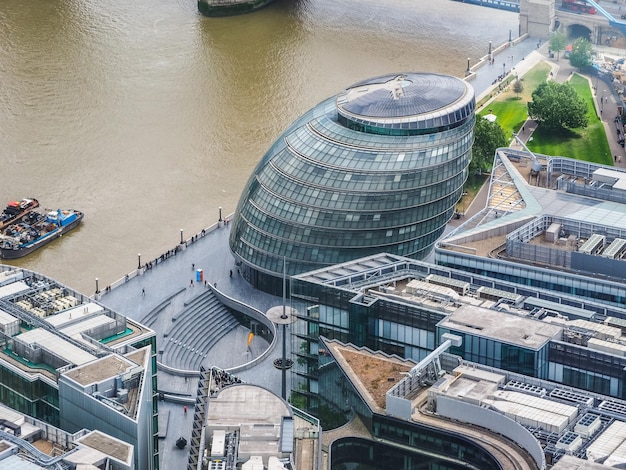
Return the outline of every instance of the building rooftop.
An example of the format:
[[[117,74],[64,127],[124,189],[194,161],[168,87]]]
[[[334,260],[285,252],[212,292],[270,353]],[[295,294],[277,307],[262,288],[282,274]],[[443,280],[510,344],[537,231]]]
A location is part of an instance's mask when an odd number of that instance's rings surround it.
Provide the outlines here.
[[[133,446],[120,440],[96,430],[94,430],[76,441],[98,451],[103,454],[108,455],[128,465],[131,464],[133,457]]]
[[[612,261],[603,264],[595,261],[579,262],[578,252],[584,252],[583,244],[594,235],[602,234],[606,240],[601,249],[607,249],[611,242],[626,237],[626,192],[617,184],[626,179],[626,170],[562,157],[548,157],[508,148],[497,150],[486,206],[469,220],[440,240],[436,246],[436,259],[443,257],[446,252],[461,253],[468,256],[500,258],[509,262],[549,268],[572,274],[598,278],[598,274],[608,281],[623,282],[626,278],[624,251],[610,255]],[[557,233],[552,235],[549,226],[560,228]],[[525,248],[530,245],[539,246],[543,249]],[[601,250],[591,256],[602,256]]]
[[[599,462],[626,465],[626,455],[621,451],[622,443],[626,441],[626,401],[610,399],[604,396],[571,388],[550,382],[534,379],[528,380],[523,376],[469,362],[447,355],[442,364],[459,364],[429,385],[423,384],[419,390],[409,389],[413,412],[410,419],[421,422],[427,420],[428,424],[451,430],[457,425],[465,434],[473,430],[463,425],[464,421],[472,422],[477,419],[466,414],[453,417],[459,424],[447,420],[439,421],[431,419],[438,396],[477,406],[472,413],[483,410],[505,415],[533,434],[554,462],[564,459],[556,468],[575,468],[583,470],[593,470],[607,467]],[[372,374],[370,370],[394,372],[401,382],[411,380],[405,371],[413,362],[333,340],[325,340],[324,345],[364,401],[376,413],[387,414],[385,402],[379,397],[393,389],[403,389],[397,380],[386,380],[386,372]],[[478,435],[482,439],[500,439],[483,429]],[[517,446],[510,446],[510,452],[515,453]],[[564,454],[572,454],[570,459]]]
[[[0,433],[0,468],[5,469],[51,469],[51,462],[59,462],[59,466],[54,468],[68,468],[72,465],[90,465],[94,468],[115,461],[119,470],[130,470],[133,466],[134,449],[132,445],[99,431],[90,432],[84,429],[75,433],[69,433],[33,418],[22,414],[0,404],[0,417],[3,421],[3,429]],[[13,455],[4,451],[13,448],[20,455]]]
[[[22,369],[25,374],[41,373],[56,381],[58,370],[84,365],[104,356],[108,356],[103,363],[119,362],[132,363],[122,358],[110,359],[111,354],[115,352],[125,353],[125,346],[152,336],[153,332],[137,322],[107,308],[88,297],[39,274],[23,269],[0,265],[0,332],[7,340],[7,347],[3,348],[0,358]],[[111,369],[106,367],[96,372],[100,374],[107,374]]]
[[[341,367],[344,373],[348,374],[353,384],[369,406],[378,413],[383,413],[385,406],[385,396],[389,388],[399,381],[415,366],[415,362],[379,352],[375,353],[366,348],[358,348],[352,345],[331,341],[324,341],[325,345]]]
[[[403,119],[403,122],[432,119],[434,113],[441,113],[444,108],[461,103],[465,100],[465,106],[469,103],[468,95],[473,98],[473,93],[467,92],[473,88],[468,83],[455,77],[445,75],[429,73],[403,73],[405,74],[387,75],[369,79],[351,86],[337,97],[337,105],[339,112],[374,120],[385,119]]]
[[[442,328],[447,328],[460,332],[464,332],[518,346],[535,350],[539,350],[552,339],[561,339],[563,327],[539,321],[532,318],[523,317],[504,312],[492,310],[481,307],[469,305],[462,305],[437,325]]]
[[[88,364],[72,369],[65,373],[66,376],[74,380],[84,386],[104,380],[108,378],[115,377],[125,373],[138,365],[120,356],[112,355],[91,362]]]
[[[209,454],[211,460],[228,460],[235,453],[237,461],[262,460],[266,468],[270,459],[291,459],[294,449],[294,419],[290,406],[283,400],[268,390],[255,385],[237,384],[224,387],[211,399],[208,406],[207,435],[212,441]],[[225,440],[237,444],[232,446],[226,445]],[[233,432],[237,432],[237,438],[234,438]]]

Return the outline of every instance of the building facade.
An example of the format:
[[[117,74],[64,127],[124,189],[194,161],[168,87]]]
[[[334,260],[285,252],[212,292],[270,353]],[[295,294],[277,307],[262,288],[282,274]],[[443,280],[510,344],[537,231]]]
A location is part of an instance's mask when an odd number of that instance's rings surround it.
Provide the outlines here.
[[[132,467],[138,470],[157,470],[159,466],[157,374],[156,365],[156,337],[154,331],[128,318],[101,305],[89,298],[39,274],[23,269],[0,265],[0,377],[0,402],[14,410],[72,433],[87,429],[99,430],[134,447]]]
[[[314,412],[326,405],[319,381],[325,351],[320,349],[319,336],[333,339],[419,362],[441,344],[442,334],[450,333],[464,338],[461,346],[450,347],[450,352],[469,361],[626,400],[625,346],[621,325],[626,316],[626,309],[511,283],[393,255],[382,254],[292,277],[290,302],[300,313],[292,331],[294,361],[292,391],[298,406]]]
[[[429,253],[452,216],[466,179],[473,141],[475,98],[471,85],[455,77],[426,73],[408,73],[381,76],[358,83],[313,108],[292,124],[272,146],[255,169],[242,193],[231,228],[230,247],[244,277],[257,288],[275,294],[281,294],[283,273],[289,276],[385,251],[419,259]]]

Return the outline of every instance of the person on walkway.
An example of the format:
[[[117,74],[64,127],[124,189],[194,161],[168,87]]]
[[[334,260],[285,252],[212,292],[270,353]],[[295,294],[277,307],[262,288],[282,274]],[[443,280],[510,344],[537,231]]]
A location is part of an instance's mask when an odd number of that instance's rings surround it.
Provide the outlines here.
[[[232,278],[232,270],[233,269],[229,270],[229,277]]]
[[[142,288],[142,296],[145,296],[145,288]]]
[[[184,408],[184,413],[186,416],[187,412],[187,406],[186,405],[182,408]]]
[[[192,263],[192,271],[195,270],[195,263]]]
[[[193,278],[192,280],[191,278],[189,287],[193,287],[194,285]]]

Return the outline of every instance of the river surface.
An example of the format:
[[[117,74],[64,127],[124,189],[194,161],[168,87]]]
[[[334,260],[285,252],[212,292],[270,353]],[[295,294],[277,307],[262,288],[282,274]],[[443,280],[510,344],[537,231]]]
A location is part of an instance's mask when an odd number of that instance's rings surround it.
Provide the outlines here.
[[[224,215],[234,212],[239,195],[259,159],[285,128],[306,110],[360,80],[389,72],[417,71],[445,73],[463,77],[469,57],[473,63],[488,52],[488,43],[501,44],[518,31],[518,14],[446,0],[280,0],[251,15],[214,19],[199,14],[194,0],[27,0],[0,0],[0,204],[24,197],[36,197],[46,209],[75,208],[86,213],[82,226],[27,257],[6,263],[38,271],[87,294],[93,294],[97,277],[101,289],[137,267],[139,252],[144,263],[178,244],[182,228],[185,239],[216,222],[220,206]]]

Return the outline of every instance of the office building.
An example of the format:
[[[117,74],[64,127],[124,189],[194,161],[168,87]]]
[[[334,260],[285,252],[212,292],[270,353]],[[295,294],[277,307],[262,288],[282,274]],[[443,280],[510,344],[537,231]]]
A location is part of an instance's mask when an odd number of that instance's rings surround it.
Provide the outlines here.
[[[243,275],[254,287],[278,295],[282,294],[282,279],[285,272],[289,276],[382,252],[417,258],[426,256],[452,216],[466,179],[473,141],[475,97],[471,85],[455,77],[428,73],[387,74],[359,82],[316,106],[294,122],[274,143],[258,164],[241,195],[231,230],[230,247]]]
[[[158,414],[155,335],[153,331],[42,275],[23,269],[0,265],[0,402],[18,412],[57,427],[70,434],[80,433],[82,429],[97,430],[133,447],[131,469],[158,469]]]

